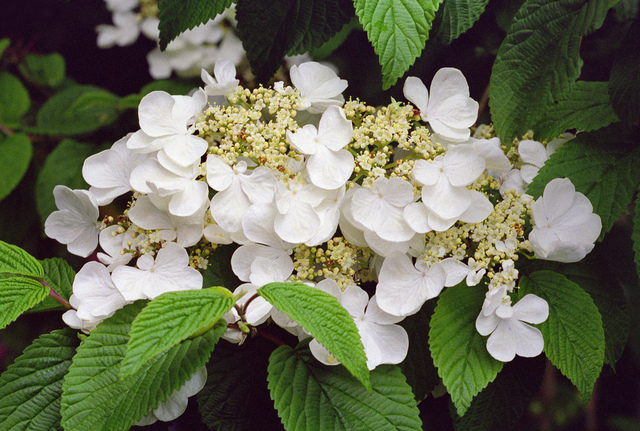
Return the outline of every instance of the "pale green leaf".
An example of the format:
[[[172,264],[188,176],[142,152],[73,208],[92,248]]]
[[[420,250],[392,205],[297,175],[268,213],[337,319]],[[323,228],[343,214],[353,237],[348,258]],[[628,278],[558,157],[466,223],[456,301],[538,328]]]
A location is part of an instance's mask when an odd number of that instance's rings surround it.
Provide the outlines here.
[[[519,284],[521,295],[534,294],[545,300],[549,306],[549,318],[537,326],[542,333],[544,340],[544,352],[551,362],[567,377],[571,380],[581,393],[585,402],[589,400],[596,380],[599,375],[603,365],[605,346],[604,333],[601,316],[591,297],[584,290],[561,274],[547,270],[535,272],[521,279]]]
[[[147,302],[139,301],[119,310],[110,318],[104,321],[85,339],[74,357],[63,385],[63,392],[61,405],[62,425],[65,431],[110,431],[127,430],[136,422],[168,398],[170,394],[180,387],[192,376],[195,371],[206,363],[217,341],[226,329],[226,324],[218,324],[210,331],[196,338],[185,341],[148,362],[138,373],[124,380],[119,380],[118,376],[133,320]]]
[[[228,290],[220,288],[206,288],[208,289],[167,292],[159,296],[149,303],[140,313],[133,322],[125,355],[122,361],[119,378],[124,379],[138,372],[148,361],[171,348],[192,335],[198,330],[211,328],[234,304],[233,295]]]
[[[42,335],[32,343],[0,377],[0,429],[7,431],[30,430],[47,430],[58,429],[60,424],[60,399],[62,392],[63,378],[67,372],[80,341],[76,332],[70,329],[56,330],[49,334]]]
[[[58,53],[52,53],[47,55],[31,54],[27,55],[19,66],[20,70],[27,79],[37,84],[49,87],[55,87],[62,83],[65,76],[65,62],[63,57]]]
[[[217,16],[234,3],[234,0],[158,0],[159,16],[159,24],[160,38],[159,42],[161,50],[165,49],[169,42],[185,31],[207,22]]]
[[[4,199],[18,184],[28,169],[32,157],[33,149],[30,139],[23,132],[5,137],[0,135],[0,200]]]
[[[64,299],[68,301],[73,292],[72,287],[75,276],[75,272],[69,264],[64,260],[60,258],[53,258],[39,261],[44,269],[44,281],[56,292]],[[64,310],[65,308],[56,300],[49,296],[29,310],[29,312],[36,312],[54,310]]]
[[[2,241],[0,241],[0,275],[7,274],[14,274],[38,278],[42,278],[44,274],[43,269],[38,261],[25,251],[18,247]]]
[[[353,319],[336,298],[325,292],[301,283],[270,283],[258,289],[258,293],[279,310],[285,313],[313,336],[325,347],[359,380],[370,390],[369,373],[366,363],[366,357],[359,333]]]
[[[0,330],[13,321],[24,312],[43,300],[49,294],[49,289],[37,281],[30,278],[18,277],[10,277],[6,278],[0,278]]]
[[[357,15],[372,44],[382,66],[383,82],[383,89],[387,89],[394,84],[408,69],[423,50],[437,10],[442,0],[354,0]]]
[[[471,404],[472,399],[494,379],[504,364],[491,357],[486,348],[486,338],[479,334],[475,327],[475,321],[481,310],[485,296],[486,290],[484,285],[468,287],[463,283],[447,289],[440,294],[436,308],[430,324],[429,339],[431,353],[439,374],[456,408],[458,415],[462,416]]]
[[[21,118],[29,109],[31,101],[27,90],[18,78],[7,72],[0,72],[0,122],[10,127],[19,127]]]
[[[629,126],[640,124],[640,105],[638,102],[640,99],[640,20],[636,19],[629,29],[619,48],[611,70],[608,90],[611,97],[611,101],[616,112],[622,121]]]
[[[443,3],[440,11],[442,14],[442,19],[436,35],[437,39],[443,43],[448,44],[471,28],[483,13],[489,0],[448,0]]]
[[[310,353],[304,342],[294,350],[288,346],[281,346],[273,352],[269,360],[268,374],[268,385],[277,411],[288,431],[361,430],[365,429],[379,431],[391,430],[421,431],[422,427],[418,409],[410,387],[397,366],[381,365],[371,372],[371,394],[342,367],[330,367],[321,365]]]
[[[10,39],[6,38],[2,38],[1,40],[0,38],[0,59],[6,49],[10,44]]]

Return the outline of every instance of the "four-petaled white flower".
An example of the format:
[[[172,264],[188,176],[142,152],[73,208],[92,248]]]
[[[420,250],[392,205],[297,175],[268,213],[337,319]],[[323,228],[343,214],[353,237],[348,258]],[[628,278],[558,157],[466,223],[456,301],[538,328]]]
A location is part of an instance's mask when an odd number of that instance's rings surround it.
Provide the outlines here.
[[[215,63],[214,70],[214,74],[215,78],[210,75],[205,69],[202,69],[201,74],[202,81],[206,84],[204,88],[205,93],[209,96],[227,96],[238,87],[239,81],[236,77],[236,70],[234,65],[228,60],[220,60]]]
[[[339,78],[331,68],[316,62],[307,62],[296,66],[292,66],[290,72],[290,78],[293,85],[299,90],[302,100],[301,105],[299,109],[308,111],[313,114],[323,113],[329,106],[336,105],[341,105],[345,102],[342,93],[348,86],[347,81]]]

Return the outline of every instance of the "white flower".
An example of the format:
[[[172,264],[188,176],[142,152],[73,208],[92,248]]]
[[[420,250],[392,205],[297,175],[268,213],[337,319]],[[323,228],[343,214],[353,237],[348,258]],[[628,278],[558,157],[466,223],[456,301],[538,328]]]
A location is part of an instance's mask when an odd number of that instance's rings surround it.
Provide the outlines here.
[[[587,197],[580,192],[576,192],[575,188],[569,179],[556,178],[547,184],[542,196],[533,203],[531,208],[533,228],[528,237],[536,256],[541,259],[557,261],[566,263],[577,262],[586,256],[593,248],[602,228],[601,218],[593,212],[593,206]]]
[[[566,142],[575,136],[571,134],[567,133],[561,137],[548,142],[546,146],[537,141],[529,140],[523,140],[518,143],[518,152],[523,163],[521,170],[521,175],[525,183],[530,184],[538,172],[553,153]]]
[[[353,155],[343,148],[350,142],[353,132],[353,127],[351,121],[347,120],[343,110],[337,106],[330,106],[321,117],[318,129],[313,125],[309,124],[299,129],[294,133],[287,130],[287,139],[293,147],[304,154],[309,156],[307,160],[307,172],[312,183],[321,188],[331,190],[343,186],[350,177],[355,165]]]
[[[115,45],[124,46],[134,43],[140,34],[140,29],[135,14],[131,12],[114,12],[113,19],[114,26],[103,24],[97,26],[96,30],[98,33],[97,42],[97,46],[101,48],[109,48]]]
[[[61,243],[66,244],[69,252],[85,258],[94,251],[98,244],[99,230],[97,220],[99,216],[98,205],[95,198],[88,190],[72,190],[64,185],[59,185],[54,188],[53,192],[56,205],[59,210],[49,215],[45,222],[45,234]]]
[[[545,321],[549,315],[548,303],[537,295],[529,294],[524,297],[513,306],[511,306],[510,299],[506,292],[506,287],[502,287],[487,292],[481,311],[476,320],[476,328],[481,335],[485,336],[491,334],[487,342],[487,350],[497,361],[508,362],[514,359],[515,355],[526,357],[534,357],[542,353],[544,342],[541,332],[527,323],[539,324]]]
[[[465,78],[459,70],[452,68],[443,68],[436,73],[431,84],[431,95],[423,83],[418,77],[408,77],[405,82],[403,90],[405,97],[415,105],[420,111],[422,120],[429,123],[434,132],[452,142],[463,142],[468,140],[470,136],[469,128],[476,122],[479,104],[469,97],[469,89]]]
[[[201,78],[205,84],[204,91],[209,96],[227,96],[238,87],[239,81],[236,77],[236,70],[233,64],[228,60],[219,60],[215,63],[214,70],[215,79],[204,69],[201,70]]]
[[[98,252],[97,257],[99,261],[106,265],[108,270],[112,271],[118,266],[127,264],[133,258],[133,253],[121,253],[124,249],[129,248],[127,242],[132,240],[132,245],[144,237],[144,235],[138,235],[134,240],[131,231],[117,233],[121,227],[117,225],[113,225],[104,229],[100,232],[99,239],[100,246],[104,252]]]
[[[302,98],[300,109],[307,110],[311,113],[315,114],[324,112],[330,105],[341,105],[345,102],[342,93],[348,86],[347,81],[339,78],[331,68],[315,62],[307,62],[296,66],[292,66],[290,72],[291,83],[299,90]]]
[[[189,257],[185,249],[176,243],[167,243],[157,254],[156,259],[149,255],[144,255],[137,259],[137,268],[126,266],[119,266],[113,271],[112,278],[116,286],[124,298],[131,302],[139,299],[152,299],[166,292],[185,290],[194,290],[202,288],[203,280],[202,275],[195,269],[189,266]]]

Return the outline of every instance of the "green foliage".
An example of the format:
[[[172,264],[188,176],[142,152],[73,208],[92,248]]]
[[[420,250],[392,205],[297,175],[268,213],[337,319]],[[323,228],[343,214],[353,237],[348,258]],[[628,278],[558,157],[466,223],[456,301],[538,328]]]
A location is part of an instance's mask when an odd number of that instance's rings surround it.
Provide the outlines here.
[[[29,109],[31,102],[28,91],[17,77],[7,72],[0,72],[0,123],[4,123],[7,126],[17,129],[20,125],[20,121],[23,116]]]
[[[593,132],[581,133],[574,139],[557,150],[540,170],[526,192],[536,198],[542,195],[545,185],[555,177],[565,177],[570,179],[578,191],[586,195],[592,204],[595,212],[601,217],[603,227],[600,239],[609,231],[615,222],[631,202],[634,193],[640,183],[640,170],[636,168],[640,165],[640,146],[633,149],[628,145],[633,139],[622,134],[618,125],[613,125]]]
[[[91,145],[79,142],[69,139],[65,139],[49,154],[38,176],[35,189],[38,197],[36,202],[38,213],[43,224],[48,216],[57,209],[53,194],[53,190],[57,184],[65,185],[72,189],[85,189],[89,187],[82,177],[82,166],[86,158],[95,152],[95,148]]]
[[[0,428],[7,431],[30,430],[47,430],[58,429],[60,425],[60,399],[62,392],[63,378],[67,372],[79,341],[75,331],[68,329],[63,329],[42,335],[26,348],[23,353],[0,377]]]
[[[231,290],[233,290],[242,283],[233,272],[231,266],[231,257],[236,248],[229,246],[216,248],[210,255],[209,259],[209,263],[206,270],[202,271],[204,287],[221,286]]]
[[[0,330],[16,319],[24,312],[43,300],[49,294],[49,289],[33,279],[21,277],[10,277],[6,278],[0,278]]]
[[[0,277],[3,276],[19,275],[29,277],[42,278],[44,274],[43,269],[38,261],[19,247],[0,241]]]
[[[397,366],[381,365],[371,372],[371,382],[372,390],[369,394],[344,368],[323,366],[314,359],[303,341],[295,350],[288,346],[281,346],[273,352],[269,360],[268,375],[268,385],[277,411],[288,431],[306,431],[370,429],[375,430],[422,430],[417,406],[410,387]]]
[[[448,0],[443,3],[440,11],[442,18],[439,26],[437,30],[437,39],[443,43],[448,44],[471,28],[483,13],[489,0]]]
[[[212,330],[199,337],[185,341],[151,360],[136,374],[124,380],[119,380],[118,376],[128,340],[132,323],[136,316],[146,304],[146,301],[138,301],[119,310],[110,318],[101,323],[83,342],[79,348],[63,384],[63,392],[61,405],[62,425],[66,431],[87,430],[127,430],[136,422],[168,398],[171,393],[179,388],[192,376],[195,371],[206,363],[216,343],[226,328],[226,324],[219,324]]]
[[[118,107],[119,99],[116,95],[97,87],[86,85],[74,85],[57,93],[46,102],[37,114],[36,129],[39,133],[50,135],[74,136],[89,133],[111,124],[119,117]]]
[[[436,308],[430,323],[429,340],[432,357],[439,374],[457,410],[458,415],[462,416],[470,406],[473,398],[492,381],[494,380],[504,365],[490,356],[486,349],[486,337],[481,336],[475,328],[475,321],[481,310],[486,291],[484,283],[477,287],[469,287],[463,282],[458,285],[447,289],[440,294]]]
[[[317,60],[320,60],[327,57],[343,44],[349,35],[356,29],[362,29],[357,18],[354,17],[326,42],[319,47],[310,51],[311,57]]]
[[[619,117],[625,124],[630,125],[635,124],[636,126],[640,124],[640,105],[637,100],[640,100],[640,20],[636,19],[629,29],[625,37],[620,46],[612,67],[608,89],[614,109]]]
[[[159,43],[161,50],[165,50],[169,42],[185,31],[191,29],[212,19],[221,13],[233,3],[233,0],[159,0],[158,4],[160,21],[159,25],[160,37]]]
[[[28,169],[32,157],[33,149],[30,139],[24,133],[20,133],[4,137],[0,134],[0,200],[4,199],[18,184]]]
[[[605,348],[604,333],[601,316],[591,297],[576,284],[560,274],[547,270],[535,272],[519,281],[521,296],[532,293],[547,301],[549,308],[549,318],[538,326],[544,338],[544,352],[549,359],[578,389],[586,402],[590,398],[595,382],[599,375],[603,365]]]
[[[359,380],[364,384],[367,389],[371,388],[364,350],[357,327],[349,314],[332,295],[320,290],[301,283],[270,283],[258,289],[258,293],[279,310],[285,313],[313,336],[325,347]]]
[[[322,46],[348,22],[353,15],[353,7],[350,0],[238,0],[236,15],[238,23],[238,33],[241,39],[253,72],[261,83],[268,81],[277,70],[286,54],[297,54]]]
[[[354,0],[357,15],[382,65],[383,83],[383,89],[387,89],[396,83],[398,79],[405,73],[422,51],[429,34],[435,14],[442,0]]]
[[[518,11],[505,39],[501,45],[493,67],[490,84],[490,105],[494,126],[502,142],[511,142],[515,136],[524,134],[531,126],[539,122],[549,107],[566,92],[579,76],[583,61],[579,56],[580,38],[601,25],[609,6],[609,1],[593,0],[528,0]]]
[[[592,82],[578,81],[569,88],[568,92],[551,106],[537,125],[532,127],[536,141],[555,137],[569,129],[577,129],[583,132],[599,129],[619,120],[611,105],[606,82]]]
[[[34,83],[47,87],[56,87],[61,84],[65,76],[65,70],[66,68],[64,58],[58,53],[53,53],[46,55],[29,54],[24,58],[24,62],[19,65],[20,71],[26,79]]]
[[[4,39],[0,39],[0,59],[6,49],[10,44],[10,39],[6,38],[2,38]]]
[[[52,258],[39,261],[44,270],[44,280],[48,285],[64,299],[68,301],[73,292],[72,287],[75,276],[75,272],[67,262],[60,258]],[[65,308],[57,301],[49,296],[29,310],[29,312],[38,312]]]
[[[150,360],[191,336],[201,328],[210,329],[234,304],[233,295],[225,289],[207,288],[209,289],[168,292],[161,295],[150,302],[148,306],[143,309],[133,322],[125,355],[121,364],[119,379],[124,379],[135,374]]]

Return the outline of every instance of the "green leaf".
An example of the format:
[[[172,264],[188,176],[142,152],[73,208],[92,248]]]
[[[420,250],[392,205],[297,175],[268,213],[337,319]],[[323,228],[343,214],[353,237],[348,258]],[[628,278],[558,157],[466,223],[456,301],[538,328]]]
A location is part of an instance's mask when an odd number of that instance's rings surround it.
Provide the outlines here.
[[[0,241],[0,276],[5,275],[20,275],[37,278],[42,278],[44,274],[43,269],[39,262],[29,254],[27,252],[16,246]]]
[[[342,28],[353,15],[352,1],[343,0],[239,0],[236,9],[237,28],[253,72],[260,82],[266,82],[274,75],[286,54],[300,53],[320,47]]]
[[[159,27],[160,35],[159,44],[161,50],[165,50],[168,44],[180,34],[201,24],[205,23],[214,18],[230,6],[234,0],[158,0],[159,16]]]
[[[312,58],[318,60],[324,59],[333,53],[336,49],[342,45],[353,30],[361,29],[358,19],[355,16],[335,34],[327,41],[317,48],[312,50],[310,53]]]
[[[148,362],[137,374],[121,381],[118,377],[121,362],[124,357],[132,322],[141,309],[146,305],[147,301],[139,301],[117,311],[115,315],[104,321],[85,339],[74,357],[64,382],[61,406],[62,426],[66,431],[128,430],[132,425],[156,407],[190,378],[196,370],[206,363],[217,341],[226,329],[226,324],[217,324],[213,330],[191,340],[187,340]]]
[[[16,128],[20,126],[20,121],[22,117],[29,109],[31,101],[27,90],[18,78],[7,72],[0,72],[0,122],[12,128]]]
[[[136,373],[151,359],[173,347],[203,328],[211,328],[234,304],[233,294],[225,289],[217,288],[206,288],[208,289],[168,292],[163,294],[153,300],[142,310],[133,323],[125,355],[122,361],[119,378],[124,379]]]
[[[320,364],[310,353],[307,346],[294,349],[288,346],[281,346],[273,352],[269,360],[268,375],[268,386],[276,408],[287,431],[346,430],[366,429],[379,431],[390,430],[422,430],[418,409],[410,387],[397,366],[381,365],[371,372],[372,393],[368,393],[343,367],[330,367]]]
[[[60,425],[60,399],[62,392],[63,378],[67,372],[79,341],[76,332],[70,329],[61,329],[41,336],[32,343],[0,377],[0,429],[7,431],[30,430],[51,430],[58,429]]]
[[[63,57],[58,53],[53,53],[46,55],[29,54],[24,58],[24,62],[19,65],[20,72],[30,81],[48,87],[55,87],[61,84],[65,76],[65,62]]]
[[[301,283],[270,283],[258,289],[258,293],[279,310],[285,313],[313,336],[325,347],[359,380],[364,384],[367,389],[371,387],[364,349],[358,330],[351,316],[333,296],[325,292]]]
[[[394,84],[408,69],[423,50],[437,10],[442,0],[354,0],[357,15],[379,59],[382,68],[383,80],[383,89],[387,89]]]
[[[72,287],[75,276],[75,272],[69,264],[64,260],[60,258],[53,258],[39,261],[44,269],[44,281],[56,292],[63,298],[68,301],[73,292]],[[49,296],[29,310],[29,312],[37,312],[53,310],[64,310],[65,308],[56,300]]]
[[[283,429],[273,405],[267,386],[267,367],[269,355],[273,349],[273,343],[260,337],[256,337],[240,345],[222,341],[217,345],[207,366],[207,381],[204,388],[196,395],[203,422],[211,429],[222,431],[246,431]]]
[[[533,129],[537,140],[542,140],[555,137],[569,129],[577,129],[583,132],[595,130],[618,121],[618,118],[611,105],[606,82],[595,82],[577,81],[568,91],[565,95],[546,111],[545,115]]]
[[[33,149],[30,139],[23,132],[5,137],[0,136],[0,200],[4,199],[19,183],[28,169],[32,157]]]
[[[637,103],[640,98],[640,20],[636,19],[629,29],[617,52],[610,75],[609,87],[608,88],[613,107],[619,118],[627,125],[640,125],[640,104]]]
[[[435,311],[431,319],[429,335],[430,348],[434,363],[443,382],[457,410],[458,415],[462,416],[471,404],[472,399],[494,379],[502,368],[503,364],[490,356],[486,349],[486,337],[480,336],[475,327],[476,316],[480,313],[486,292],[484,285],[469,287],[463,282],[458,285],[447,289],[440,294]]]
[[[233,290],[242,283],[233,272],[231,265],[231,258],[236,247],[232,246],[218,246],[208,257],[208,262],[207,269],[202,272],[204,287],[221,286],[231,290]]]
[[[8,278],[0,278],[0,330],[12,322],[24,312],[43,300],[49,294],[49,289],[37,281],[30,278],[18,277],[10,277]]]
[[[53,190],[56,185],[65,185],[72,189],[87,189],[88,185],[84,180],[82,176],[82,167],[85,159],[96,151],[95,147],[91,145],[77,142],[69,139],[65,139],[49,154],[38,176],[35,187],[38,198],[36,201],[37,209],[43,224],[48,216],[53,212],[57,210],[53,194]]]
[[[570,179],[578,191],[586,195],[592,204],[595,212],[601,217],[603,227],[599,240],[609,230],[631,202],[634,193],[640,183],[640,147],[632,148],[627,142],[633,142],[633,138],[622,135],[617,124],[592,132],[582,133],[556,151],[540,170],[526,192],[535,198],[541,196],[547,183],[556,177],[565,177]]]
[[[442,19],[437,32],[437,39],[443,43],[448,44],[471,28],[480,17],[484,11],[489,0],[448,0],[444,2],[440,11],[442,14]]]
[[[37,115],[36,127],[38,132],[49,135],[63,135],[67,136],[85,134],[89,133],[111,124],[118,118],[119,113],[117,107],[120,99],[115,95],[98,87],[86,85],[75,85],[65,89],[51,97],[42,107]]]
[[[601,24],[609,7],[609,2],[600,0],[528,0],[518,11],[500,48],[492,70],[489,91],[491,113],[495,128],[502,142],[511,142],[516,135],[522,135],[533,125],[539,122],[547,110],[574,82],[578,78],[583,62],[579,55],[580,38]]]
[[[10,39],[6,38],[2,38],[1,40],[0,38],[0,59],[6,49],[10,44]]]
[[[591,297],[577,285],[563,275],[547,270],[534,272],[530,276],[521,278],[519,285],[521,296],[532,293],[547,301],[549,308],[549,318],[537,326],[542,333],[544,340],[544,352],[551,362],[567,377],[571,380],[581,393],[585,402],[590,398],[595,382],[599,375],[603,365],[605,346],[604,333],[601,316]]]

